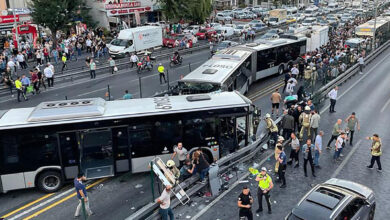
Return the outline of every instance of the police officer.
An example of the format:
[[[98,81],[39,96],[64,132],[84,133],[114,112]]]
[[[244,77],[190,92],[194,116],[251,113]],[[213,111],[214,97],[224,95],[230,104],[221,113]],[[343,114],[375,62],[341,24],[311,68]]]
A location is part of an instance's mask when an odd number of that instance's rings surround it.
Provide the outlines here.
[[[277,148],[282,152],[279,155],[278,161],[279,163],[279,171],[278,169],[279,180],[281,180],[282,184],[280,187],[281,188],[285,188],[286,186],[286,182],[285,175],[287,164],[287,157],[285,151],[284,153],[284,149],[283,145],[278,143]]]
[[[163,78],[165,83],[167,83],[165,76],[165,69],[163,65],[161,64],[163,63],[159,63],[158,70],[159,74],[160,84],[162,84],[162,78]]]
[[[268,213],[270,214],[272,213],[271,208],[270,196],[269,191],[273,188],[273,184],[272,179],[267,173],[267,169],[264,167],[262,167],[260,172],[256,177],[256,181],[260,182],[258,183],[258,187],[259,185],[257,196],[258,194],[258,199],[259,207],[256,211],[256,213],[262,212],[263,211],[262,204],[262,197],[264,196],[266,200],[268,208]]]
[[[253,214],[251,210],[251,209],[253,202],[253,198],[251,195],[249,188],[246,186],[244,186],[241,194],[239,195],[238,200],[238,207],[240,208],[239,212],[239,216],[240,220],[243,219],[245,219],[245,216],[248,220],[252,220],[253,218]]]

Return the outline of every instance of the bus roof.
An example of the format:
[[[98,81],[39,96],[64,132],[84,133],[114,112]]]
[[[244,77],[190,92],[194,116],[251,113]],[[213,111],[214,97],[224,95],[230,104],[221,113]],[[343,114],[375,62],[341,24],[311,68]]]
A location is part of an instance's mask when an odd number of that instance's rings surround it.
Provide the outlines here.
[[[221,92],[223,93],[195,95],[177,96],[172,96],[149,98],[125,100],[107,101],[101,98],[82,99],[47,102],[44,102],[35,107],[29,108],[20,108],[0,111],[0,130],[12,129],[17,128],[64,124],[91,121],[137,117],[153,115],[157,115],[174,113],[189,112],[212,109],[220,109],[234,107],[244,107],[251,103],[251,101],[237,92]]]
[[[374,30],[375,32],[374,25],[374,20],[370,20],[365,23],[358,26],[355,30],[355,34],[358,36],[373,36]],[[389,25],[389,19],[382,17],[378,17],[376,23],[376,29],[381,29],[379,28],[385,25]]]
[[[210,59],[180,80],[180,81],[185,82],[206,82],[221,85],[230,75],[233,72],[252,54],[248,51],[231,49],[223,50],[219,53],[215,55]]]

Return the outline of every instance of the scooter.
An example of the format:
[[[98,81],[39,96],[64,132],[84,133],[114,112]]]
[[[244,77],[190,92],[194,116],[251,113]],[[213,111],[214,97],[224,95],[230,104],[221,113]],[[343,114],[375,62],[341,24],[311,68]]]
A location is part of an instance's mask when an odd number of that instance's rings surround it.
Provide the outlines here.
[[[170,60],[170,67],[172,67],[176,65],[181,65],[182,63],[183,58],[180,56],[179,58],[175,60],[172,58]]]
[[[137,71],[138,75],[141,71],[145,70],[152,71],[153,67],[153,65],[150,61],[149,65],[146,64],[146,62],[138,62],[137,67]]]

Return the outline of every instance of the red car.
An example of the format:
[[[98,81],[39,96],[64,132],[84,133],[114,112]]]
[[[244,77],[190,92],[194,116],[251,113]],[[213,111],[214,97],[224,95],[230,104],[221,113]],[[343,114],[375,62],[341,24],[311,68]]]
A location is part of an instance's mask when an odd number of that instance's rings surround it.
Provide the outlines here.
[[[174,48],[176,47],[175,42],[177,39],[179,42],[179,47],[180,45],[180,41],[185,38],[185,35],[181,34],[171,34],[167,37],[163,38],[163,46],[167,47]],[[192,48],[192,41],[190,40],[188,40],[189,44],[189,47]]]
[[[210,39],[212,35],[216,34],[216,31],[212,28],[203,28],[205,29],[201,29],[197,34],[196,32],[196,37],[199,39]]]

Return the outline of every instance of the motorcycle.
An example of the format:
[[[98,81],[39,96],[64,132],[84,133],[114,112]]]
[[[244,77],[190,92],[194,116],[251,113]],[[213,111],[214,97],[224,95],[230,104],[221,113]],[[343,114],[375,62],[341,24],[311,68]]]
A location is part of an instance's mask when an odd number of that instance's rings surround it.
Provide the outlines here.
[[[171,58],[170,61],[170,67],[172,67],[176,65],[181,65],[182,63],[183,58],[181,56],[177,59],[175,59]]]
[[[146,62],[138,62],[137,67],[137,71],[138,75],[141,71],[145,70],[152,71],[153,67],[153,64],[150,62],[148,66]]]

